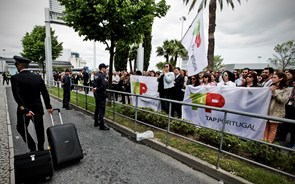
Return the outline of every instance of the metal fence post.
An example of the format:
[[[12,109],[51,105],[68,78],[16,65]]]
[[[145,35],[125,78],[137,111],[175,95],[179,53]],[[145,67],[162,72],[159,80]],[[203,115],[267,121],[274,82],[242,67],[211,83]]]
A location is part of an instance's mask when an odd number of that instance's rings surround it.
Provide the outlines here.
[[[220,160],[222,148],[224,136],[225,125],[226,123],[227,112],[224,112],[224,117],[222,129],[221,133],[221,137],[219,149],[218,154],[216,169],[218,169],[220,164]]]
[[[86,92],[85,93],[85,98],[86,96],[85,102],[86,104],[85,105],[87,106],[85,107],[87,111],[88,109],[88,96]]]
[[[76,104],[78,107],[78,87],[79,86],[75,85],[76,91]]]
[[[113,93],[112,97],[113,95],[113,101],[112,99],[113,103],[113,122],[115,122],[115,94],[113,92],[112,95]]]
[[[138,113],[138,95],[134,96],[136,97],[135,110],[135,115],[134,128],[134,132],[136,132],[136,125]]]
[[[57,81],[57,86],[58,92],[58,96],[60,99],[60,90],[59,81]]]
[[[166,136],[166,148],[168,146],[169,138],[170,128],[170,124],[171,120],[170,117],[171,119],[171,114],[172,104],[173,103],[169,102],[169,107],[168,120],[168,124]]]

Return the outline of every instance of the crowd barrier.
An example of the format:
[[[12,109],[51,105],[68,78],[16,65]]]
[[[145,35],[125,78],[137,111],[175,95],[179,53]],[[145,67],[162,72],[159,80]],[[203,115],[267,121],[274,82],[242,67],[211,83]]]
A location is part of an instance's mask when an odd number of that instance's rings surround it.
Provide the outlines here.
[[[170,131],[171,120],[177,120],[186,123],[196,125],[188,121],[181,119],[176,118],[171,116],[172,104],[174,103],[193,107],[209,109],[216,111],[220,111],[224,113],[224,122],[226,122],[227,116],[230,113],[245,116],[268,120],[272,120],[276,122],[290,123],[295,124],[295,120],[288,119],[269,116],[253,113],[238,111],[230,109],[214,107],[205,105],[195,104],[172,100],[160,98],[156,98],[147,96],[143,96],[120,91],[111,90],[107,90],[109,96],[106,100],[111,104],[112,110],[107,110],[113,114],[112,120],[114,123],[116,114],[117,115],[134,121],[133,131],[136,132],[136,124],[139,123],[150,127],[159,130],[166,132],[166,146],[170,145],[169,144],[169,139],[171,135],[173,135],[184,139],[204,146],[212,149],[218,152],[218,157],[216,161],[216,169],[218,169],[220,165],[221,153],[226,154],[261,167],[271,170],[295,179],[295,175],[260,163],[241,156],[227,151],[223,149],[223,145],[224,135],[227,134],[232,135],[244,140],[249,141],[253,141],[275,147],[290,152],[295,153],[295,150],[287,147],[262,141],[263,140],[255,140],[249,139],[235,135],[225,132],[225,123],[223,123],[222,129],[218,131],[221,134],[220,139],[220,143],[218,148],[179,134]],[[139,97],[162,101],[165,101],[169,103],[169,113],[165,115],[155,112],[142,109],[138,108],[138,101]],[[123,106],[130,107],[130,105],[122,104],[114,100],[116,93],[131,96],[136,98],[134,107],[135,113],[134,118],[119,113],[115,111],[117,105]],[[163,129],[138,120],[138,110],[148,113],[152,113],[159,116],[168,117],[168,124],[167,129]],[[90,103],[88,99],[89,95],[84,92],[85,87],[90,91],[93,89],[89,86],[73,85],[74,89],[76,102],[71,101],[71,103],[78,105],[80,103],[84,104],[85,110],[89,110],[89,106],[95,107],[95,103]],[[62,90],[61,86],[59,82],[47,82],[49,92],[53,86],[54,87],[57,88],[57,96],[62,99]],[[79,101],[78,95],[83,95],[85,100],[86,101]],[[200,126],[198,127],[202,128],[211,129],[209,128]]]

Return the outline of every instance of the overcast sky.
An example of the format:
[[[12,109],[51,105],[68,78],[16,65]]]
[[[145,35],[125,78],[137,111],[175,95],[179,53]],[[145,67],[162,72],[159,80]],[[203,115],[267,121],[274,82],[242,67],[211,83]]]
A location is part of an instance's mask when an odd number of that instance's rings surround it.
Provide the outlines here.
[[[241,6],[235,1],[235,7],[234,11],[225,4],[222,12],[218,7],[217,14],[215,40],[215,55],[221,55],[224,60],[224,64],[233,63],[264,62],[274,54],[274,46],[285,42],[289,40],[295,40],[295,0],[241,0]],[[31,32],[35,25],[44,25],[45,15],[44,8],[49,6],[49,0],[0,0],[0,56],[11,57],[18,55],[22,50],[21,40],[26,32]],[[180,39],[182,23],[180,17],[184,16],[187,18],[184,22],[183,31],[185,33],[192,21],[196,13],[198,6],[188,15],[189,6],[183,5],[183,0],[166,0],[171,7],[166,16],[160,19],[156,19],[153,26],[152,55],[149,69],[156,69],[155,64],[166,59],[162,57],[156,57],[155,51],[157,46],[161,46],[164,40],[169,39]],[[88,66],[93,67],[93,42],[89,41],[85,42],[81,37],[70,28],[64,26],[52,24],[59,41],[63,43],[64,48],[80,53],[80,56],[88,62]],[[109,63],[109,54],[105,50],[105,45],[98,43],[96,45],[96,66],[102,62]],[[204,14],[205,37],[208,38],[208,8],[205,9]]]

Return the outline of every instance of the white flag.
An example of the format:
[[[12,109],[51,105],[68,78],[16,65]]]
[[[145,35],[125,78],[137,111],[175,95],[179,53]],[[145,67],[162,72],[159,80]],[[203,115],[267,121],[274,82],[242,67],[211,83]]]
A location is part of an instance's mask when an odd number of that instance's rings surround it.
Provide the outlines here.
[[[208,64],[207,56],[207,52],[205,42],[204,34],[203,17],[203,10],[201,10],[197,16],[195,18],[193,22],[186,33],[182,41],[183,46],[185,47],[188,52],[189,57],[188,60],[188,76],[191,76],[197,74],[203,70]]]

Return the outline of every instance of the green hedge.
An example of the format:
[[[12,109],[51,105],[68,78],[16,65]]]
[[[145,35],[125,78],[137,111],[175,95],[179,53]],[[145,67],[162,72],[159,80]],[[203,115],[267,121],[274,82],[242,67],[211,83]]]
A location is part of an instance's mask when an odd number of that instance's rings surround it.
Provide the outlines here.
[[[224,137],[222,148],[227,151],[258,162],[267,165],[284,171],[290,173],[295,174],[295,153],[279,149],[279,148],[260,143],[258,142],[245,140],[233,135],[225,134]],[[181,135],[193,137],[194,139],[209,145],[219,148],[220,143],[220,139],[221,133],[217,131],[205,128],[199,128],[191,124],[175,120],[171,120],[170,132],[171,131]],[[155,111],[149,108],[140,108],[137,114],[138,120],[139,120],[152,125],[163,129],[167,129],[168,123],[168,119],[169,118],[154,114]],[[133,118],[135,117],[135,108],[132,106],[126,107],[119,109],[120,113]],[[163,112],[156,112],[166,115],[168,115]],[[144,112],[146,111],[150,111],[150,113]]]

